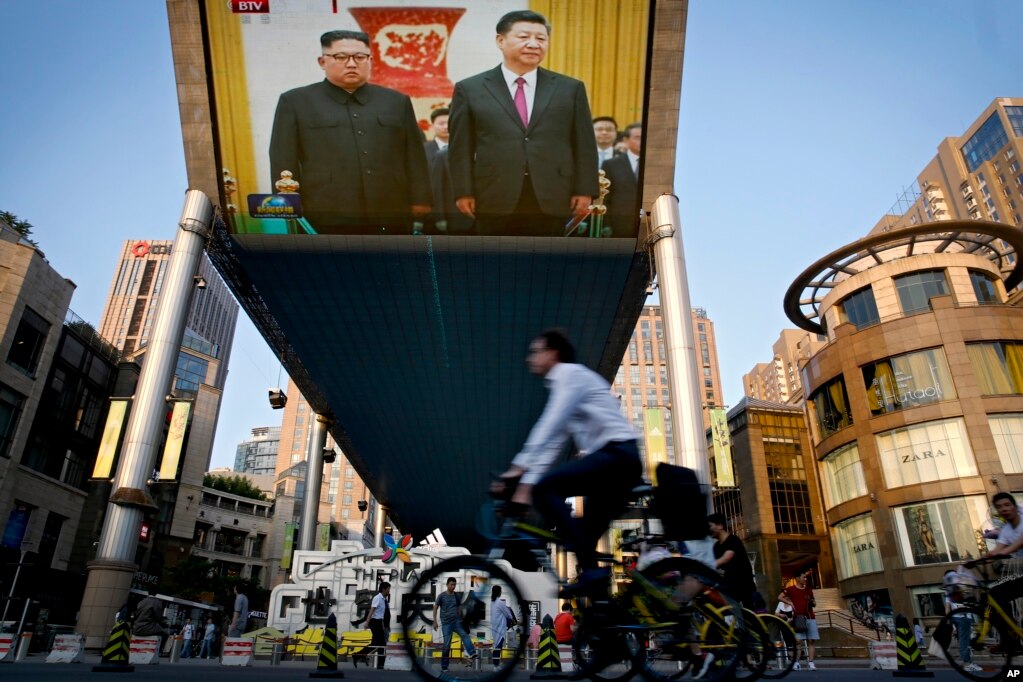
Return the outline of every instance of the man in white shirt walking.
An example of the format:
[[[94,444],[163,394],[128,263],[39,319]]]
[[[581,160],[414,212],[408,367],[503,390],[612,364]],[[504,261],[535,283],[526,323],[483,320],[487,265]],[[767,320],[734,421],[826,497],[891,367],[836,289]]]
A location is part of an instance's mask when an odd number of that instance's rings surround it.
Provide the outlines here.
[[[372,636],[371,645],[377,656],[377,669],[383,669],[385,660],[384,652],[387,644],[387,627],[390,623],[385,623],[385,618],[388,611],[387,601],[391,586],[389,582],[381,582],[378,593],[373,598],[370,609],[368,622]]]
[[[568,548],[575,552],[579,566],[584,571],[578,582],[562,591],[562,598],[594,593],[607,587],[608,571],[597,568],[596,544],[612,521],[625,510],[631,490],[641,482],[641,465],[634,431],[623,415],[607,381],[588,368],[575,362],[575,348],[561,330],[546,330],[530,343],[527,365],[533,374],[543,377],[550,393],[545,409],[509,468],[494,485],[492,492],[498,495],[517,480],[517,486],[511,498],[514,503],[531,504],[548,520],[555,523]],[[558,466],[553,466],[571,437],[580,456]],[[584,495],[584,518],[573,518],[565,499]]]

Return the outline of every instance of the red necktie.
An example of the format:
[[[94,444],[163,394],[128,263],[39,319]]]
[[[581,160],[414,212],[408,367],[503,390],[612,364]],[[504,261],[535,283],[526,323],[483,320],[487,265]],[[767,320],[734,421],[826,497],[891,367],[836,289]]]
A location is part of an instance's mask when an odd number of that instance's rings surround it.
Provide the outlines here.
[[[524,127],[528,127],[528,114],[524,86],[526,82],[524,78],[520,77],[514,81],[517,85],[517,89],[514,96],[514,104]]]

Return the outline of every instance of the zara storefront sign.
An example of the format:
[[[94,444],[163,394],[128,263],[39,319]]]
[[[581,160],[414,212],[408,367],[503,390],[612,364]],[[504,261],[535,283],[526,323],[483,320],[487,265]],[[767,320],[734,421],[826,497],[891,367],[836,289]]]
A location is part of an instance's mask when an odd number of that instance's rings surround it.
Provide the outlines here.
[[[947,456],[943,451],[939,450],[933,451],[928,450],[920,453],[910,453],[901,455],[901,459],[902,463],[908,463],[930,459],[934,459]]]
[[[873,550],[876,548],[871,541],[866,542],[854,545],[852,547],[853,552],[857,554],[869,550]]]

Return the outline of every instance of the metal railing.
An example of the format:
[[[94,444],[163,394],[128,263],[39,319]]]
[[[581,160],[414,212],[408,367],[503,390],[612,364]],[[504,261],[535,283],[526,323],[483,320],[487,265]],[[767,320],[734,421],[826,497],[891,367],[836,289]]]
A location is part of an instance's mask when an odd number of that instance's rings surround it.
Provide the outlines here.
[[[869,640],[880,641],[884,639],[883,628],[879,625],[868,626],[848,612],[837,610],[828,610],[815,612],[818,627],[832,627]]]

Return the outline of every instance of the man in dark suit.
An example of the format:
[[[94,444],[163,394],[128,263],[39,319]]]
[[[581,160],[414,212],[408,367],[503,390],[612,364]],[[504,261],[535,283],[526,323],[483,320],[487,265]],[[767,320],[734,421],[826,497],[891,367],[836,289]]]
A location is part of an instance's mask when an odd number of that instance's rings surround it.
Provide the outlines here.
[[[448,123],[449,117],[449,109],[445,107],[433,110],[430,115],[433,138],[424,144],[424,149],[426,153],[428,165],[432,167],[434,159],[439,151],[447,148],[449,141]]]
[[[614,146],[618,136],[618,125],[614,118],[610,116],[598,116],[593,119],[593,126],[595,139],[597,146],[598,160],[598,164],[602,164],[614,157],[617,153]]]
[[[496,44],[504,56],[501,66],[456,83],[451,107],[449,159],[453,189],[460,212],[476,219],[477,234],[560,236],[571,216],[585,214],[598,189],[597,175],[598,167],[590,110],[583,82],[538,67],[547,53],[550,28],[542,14],[526,10],[507,13],[497,24]]]
[[[627,149],[626,153],[616,156],[604,162],[602,168],[611,183],[605,202],[608,210],[604,218],[604,225],[611,227],[613,236],[625,237],[636,235],[638,216],[638,189],[639,155],[642,145],[642,123],[633,123],[626,127],[624,132]]]
[[[304,215],[317,232],[341,234],[411,233],[413,217],[420,218],[429,212],[430,191],[423,139],[408,95],[368,83],[372,60],[368,34],[352,31],[332,31],[321,35],[322,52],[317,61],[326,74],[326,80],[283,93],[278,102],[270,144],[271,181],[276,183],[282,171],[291,171],[298,182]]]

